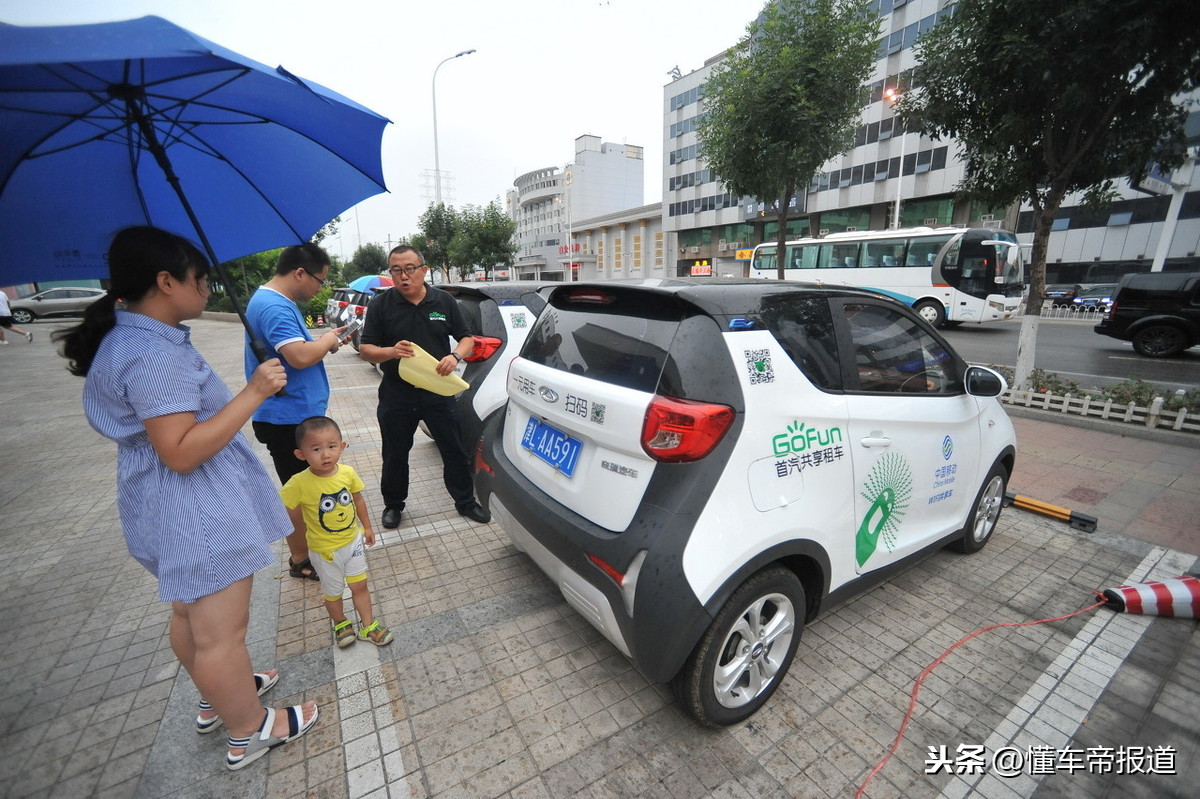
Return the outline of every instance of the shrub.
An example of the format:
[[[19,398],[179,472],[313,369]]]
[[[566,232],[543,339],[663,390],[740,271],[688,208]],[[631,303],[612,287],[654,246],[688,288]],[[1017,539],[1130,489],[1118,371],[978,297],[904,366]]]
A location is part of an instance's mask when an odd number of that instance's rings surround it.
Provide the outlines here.
[[[316,317],[325,313],[327,302],[334,290],[332,286],[325,286],[305,305],[301,306],[301,313],[305,316],[311,316],[315,322]]]
[[[1118,405],[1133,404],[1140,407],[1150,407],[1155,397],[1163,397],[1165,410],[1173,411],[1185,408],[1193,412],[1200,412],[1200,389],[1192,389],[1185,391],[1171,391],[1156,384],[1139,379],[1127,379],[1102,388],[1086,391],[1080,389],[1077,382],[1060,377],[1058,374],[1035,368],[1030,374],[1030,389],[1036,392],[1053,394],[1057,396],[1070,395],[1082,396],[1087,395],[1102,401],[1109,400]],[[1012,385],[1014,371],[1011,367],[988,364],[990,368],[1001,373],[1007,382]]]

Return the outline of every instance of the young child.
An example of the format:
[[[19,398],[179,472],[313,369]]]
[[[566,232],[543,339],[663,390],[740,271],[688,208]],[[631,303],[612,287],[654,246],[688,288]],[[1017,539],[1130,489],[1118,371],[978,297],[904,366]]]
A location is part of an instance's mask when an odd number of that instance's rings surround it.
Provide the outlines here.
[[[308,468],[291,477],[281,489],[280,495],[296,530],[306,530],[307,544],[319,578],[337,647],[346,647],[355,642],[354,626],[344,613],[342,594],[346,584],[350,586],[352,603],[359,617],[358,638],[381,646],[391,643],[394,635],[374,617],[367,581],[367,566],[363,543],[373,545],[375,538],[362,492],[364,484],[353,468],[338,461],[346,446],[337,423],[323,415],[303,420],[296,428],[296,456],[308,463]]]

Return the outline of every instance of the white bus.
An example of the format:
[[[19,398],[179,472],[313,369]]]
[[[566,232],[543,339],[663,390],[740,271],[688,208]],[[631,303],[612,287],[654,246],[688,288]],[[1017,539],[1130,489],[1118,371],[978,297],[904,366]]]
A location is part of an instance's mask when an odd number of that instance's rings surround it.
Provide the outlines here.
[[[838,233],[786,242],[785,279],[870,288],[906,303],[934,326],[972,322],[978,323],[1010,319],[1019,309],[1024,289],[1024,270],[1020,247],[1012,232],[985,228],[937,228],[919,227],[898,230]],[[778,278],[775,242],[755,246],[750,267],[750,277],[770,279]]]

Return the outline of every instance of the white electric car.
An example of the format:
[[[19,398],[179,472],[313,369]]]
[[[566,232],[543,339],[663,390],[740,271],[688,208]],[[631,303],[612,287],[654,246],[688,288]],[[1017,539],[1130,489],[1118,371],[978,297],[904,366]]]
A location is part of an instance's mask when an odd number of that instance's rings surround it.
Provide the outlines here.
[[[477,493],[509,535],[557,584],[566,600],[651,679],[671,683],[684,708],[705,725],[730,725],[746,719],[767,701],[789,669],[805,622],[838,601],[885,579],[929,549],[949,544],[966,553],[982,549],[995,528],[1015,458],[1014,430],[997,397],[1006,386],[995,371],[966,364],[936,331],[901,303],[867,290],[778,281],[671,279],[565,284],[555,289],[507,374],[508,405],[487,423],[476,464]]]

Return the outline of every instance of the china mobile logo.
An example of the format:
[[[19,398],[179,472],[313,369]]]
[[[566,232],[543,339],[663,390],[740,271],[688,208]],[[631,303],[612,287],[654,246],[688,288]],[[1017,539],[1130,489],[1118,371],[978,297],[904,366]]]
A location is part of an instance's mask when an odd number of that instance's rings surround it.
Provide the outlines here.
[[[794,422],[787,427],[787,432],[774,436],[772,440],[773,452],[776,457],[782,457],[795,453],[801,453],[815,447],[824,447],[843,442],[842,432],[839,427],[833,427],[822,430],[818,428],[806,428],[805,423]]]

